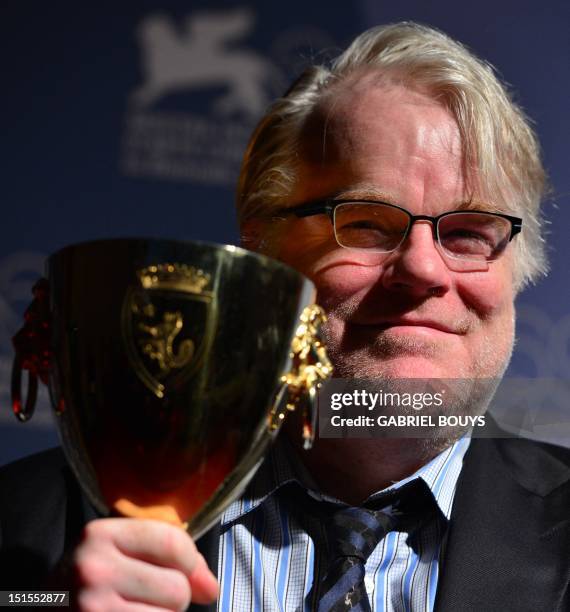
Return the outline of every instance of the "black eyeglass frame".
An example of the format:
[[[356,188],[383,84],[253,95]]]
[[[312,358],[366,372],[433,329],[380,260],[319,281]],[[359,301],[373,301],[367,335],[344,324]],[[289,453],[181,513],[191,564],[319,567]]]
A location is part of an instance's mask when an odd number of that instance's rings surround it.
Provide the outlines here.
[[[507,243],[511,241],[522,229],[522,218],[509,215],[502,213],[472,209],[448,211],[436,216],[420,215],[414,215],[406,209],[397,205],[376,200],[330,199],[309,202],[289,208],[280,209],[277,214],[282,215],[293,215],[299,218],[304,218],[320,214],[326,214],[330,219],[336,239],[335,220],[335,209],[342,204],[366,204],[387,206],[404,212],[409,218],[408,227],[399,244],[393,249],[389,251],[375,251],[389,253],[397,250],[406,239],[416,221],[430,221],[435,241],[443,248],[440,241],[438,228],[440,219],[450,216],[468,213],[478,213],[501,218],[510,222],[511,228]],[[344,248],[352,248],[356,249],[359,247],[346,247],[339,243]],[[358,249],[373,251],[375,249]]]

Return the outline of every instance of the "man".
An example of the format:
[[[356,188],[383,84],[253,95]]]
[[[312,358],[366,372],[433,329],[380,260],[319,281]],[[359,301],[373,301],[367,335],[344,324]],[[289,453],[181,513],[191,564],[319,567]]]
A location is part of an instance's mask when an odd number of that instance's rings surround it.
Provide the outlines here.
[[[244,245],[290,264],[316,282],[319,303],[327,310],[326,344],[338,376],[384,379],[421,378],[481,379],[503,376],[514,341],[514,298],[519,290],[546,270],[538,210],[545,183],[536,140],[522,113],[510,100],[490,68],[441,33],[415,24],[399,24],[365,31],[331,67],[308,70],[260,122],[246,153],[237,196]],[[222,610],[569,610],[569,452],[519,439],[471,440],[460,432],[454,438],[358,440],[318,439],[310,452],[296,451],[298,433],[294,419],[242,499],[226,510],[218,529],[201,543],[220,588],[190,539],[178,529],[150,521],[106,519],[89,522],[70,562],[80,608],[87,610],[183,609],[190,601],[204,603],[217,597]],[[345,521],[345,540],[367,540],[368,552],[334,554],[331,517],[345,510],[370,525],[364,536]],[[11,486],[22,470],[3,477]],[[68,547],[77,528],[67,524]],[[18,525],[12,513],[1,526]]]

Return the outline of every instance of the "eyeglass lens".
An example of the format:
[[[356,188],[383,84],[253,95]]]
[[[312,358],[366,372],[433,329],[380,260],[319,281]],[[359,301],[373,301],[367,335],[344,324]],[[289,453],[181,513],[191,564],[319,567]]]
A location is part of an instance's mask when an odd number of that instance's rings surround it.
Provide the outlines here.
[[[398,248],[406,236],[411,220],[409,214],[405,211],[388,205],[365,203],[346,203],[338,205],[335,209],[334,220],[335,232],[338,243],[344,247],[360,249],[369,249],[376,252],[389,252]],[[507,246],[511,229],[511,223],[506,219],[483,212],[467,211],[445,216],[439,219],[438,224],[439,245],[446,255],[452,258],[483,263],[497,259]]]

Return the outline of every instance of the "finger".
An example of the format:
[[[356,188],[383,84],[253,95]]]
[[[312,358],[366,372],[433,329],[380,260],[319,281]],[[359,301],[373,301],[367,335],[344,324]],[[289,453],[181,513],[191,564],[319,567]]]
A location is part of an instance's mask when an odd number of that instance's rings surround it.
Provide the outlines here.
[[[191,601],[191,587],[187,576],[178,570],[147,563],[124,555],[109,542],[92,542],[80,548],[75,557],[77,582],[80,596],[89,597],[89,605],[84,605],[85,609],[101,607],[104,611],[115,607],[105,608],[102,604],[116,595],[124,599],[158,606],[171,610],[185,610]]]
[[[160,566],[177,570],[185,575],[189,590],[194,591],[193,600],[198,603],[211,603],[218,595],[218,584],[216,578],[209,569],[203,557],[197,550],[192,538],[181,529],[158,521],[150,520],[121,518],[94,521],[87,526],[84,532],[84,543],[81,548],[81,558],[91,561],[91,566],[95,562],[95,573],[89,565],[85,569],[85,563],[81,563],[80,572],[84,583],[92,582],[88,575],[99,572],[108,573],[98,581],[103,584],[112,578],[109,573],[119,577],[124,574],[117,565],[120,561],[120,557],[147,563],[152,567]],[[145,592],[145,600],[150,597],[135,577],[135,584],[128,586],[121,592],[128,597]],[[152,583],[149,578],[142,578],[143,585]],[[105,559],[104,563],[96,563],[97,557]]]
[[[215,576],[208,567],[204,558],[198,551],[192,538],[182,529],[157,521],[136,519],[134,528],[128,532],[122,529],[115,542],[118,549],[126,555],[155,564],[175,568],[184,573],[189,579],[193,594],[193,600],[199,603],[209,603],[217,598],[218,592],[218,583]],[[148,541],[144,541],[148,534]]]
[[[111,611],[116,612],[166,612],[164,607],[160,607],[149,604],[127,600],[116,593],[111,591],[104,592],[98,591],[88,591],[80,594],[77,598],[73,609],[82,612],[107,612]]]
[[[189,578],[192,594],[192,601],[201,604],[207,604],[216,600],[219,593],[219,586],[215,577],[208,567],[204,557],[198,552],[198,558],[194,569]]]
[[[140,602],[172,610],[185,610],[190,603],[192,592],[190,584],[186,575],[177,570],[161,567],[123,556],[117,567],[117,576],[112,583],[115,591],[126,600]]]
[[[155,520],[118,518],[120,519],[105,519],[91,523],[85,529],[85,539],[98,542],[105,541],[111,542],[123,555],[157,565],[177,569],[188,576],[192,573],[196,564],[199,554],[191,537],[180,528]]]

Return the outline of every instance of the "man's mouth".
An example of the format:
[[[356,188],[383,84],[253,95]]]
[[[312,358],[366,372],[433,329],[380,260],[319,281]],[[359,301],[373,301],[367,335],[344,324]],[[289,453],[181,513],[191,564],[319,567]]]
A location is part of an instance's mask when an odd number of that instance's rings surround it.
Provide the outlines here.
[[[364,322],[358,321],[352,321],[348,323],[355,327],[366,327],[373,328],[379,331],[390,331],[394,333],[427,334],[447,334],[462,335],[466,332],[462,327],[456,324],[451,324],[434,319],[419,319],[404,317],[400,318],[382,319],[375,321]]]

